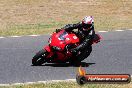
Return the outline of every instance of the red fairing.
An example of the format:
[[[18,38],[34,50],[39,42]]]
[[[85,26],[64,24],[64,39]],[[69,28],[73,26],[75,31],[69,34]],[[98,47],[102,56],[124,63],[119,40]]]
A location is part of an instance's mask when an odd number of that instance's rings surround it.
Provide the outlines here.
[[[49,46],[49,45],[46,46],[42,49],[44,49],[49,52],[51,52],[51,50]]]
[[[71,33],[67,33],[66,31],[62,30],[62,31],[58,33],[54,33],[51,37],[51,41],[50,45],[53,46],[59,47],[63,50],[67,44],[76,43],[80,42],[79,41],[79,39],[75,34]]]
[[[41,57],[41,59],[45,60],[48,63],[56,63],[64,62],[68,62],[72,61],[68,59],[72,59],[75,60],[75,55],[74,57],[72,52],[71,54],[71,49],[76,47],[80,44],[80,40],[79,39],[76,35],[75,32],[66,32],[65,30],[61,30],[61,31],[57,33],[53,33],[51,37],[50,37],[48,42],[50,43],[48,45],[43,47],[44,51],[44,54],[43,52],[39,52],[42,54]],[[96,34],[95,35],[93,41],[92,43],[91,41],[91,45],[95,43],[98,43],[99,42],[101,38],[100,35]],[[82,55],[81,54],[80,51],[78,54]],[[39,56],[37,59],[39,60],[40,58]],[[35,58],[36,59],[36,55]],[[91,51],[90,52],[91,54]],[[37,63],[37,60],[36,61]]]
[[[71,44],[78,44],[80,42],[78,37],[72,32],[71,33],[67,32],[64,30],[63,30],[57,33],[53,33],[49,40],[49,46],[46,46],[45,49],[49,52],[50,52],[48,56],[49,58],[51,55],[51,58],[53,54],[56,53],[57,54],[57,58],[54,58],[53,62],[62,61],[66,61],[68,57],[66,57],[72,55],[63,51],[64,50],[66,45]],[[51,50],[49,50],[53,48],[51,47],[56,47],[60,49],[59,51],[55,52],[54,52]]]
[[[53,55],[53,51],[52,53],[50,46],[49,48],[49,45],[46,46],[42,49],[44,49],[49,52],[48,56],[46,57],[49,58]]]

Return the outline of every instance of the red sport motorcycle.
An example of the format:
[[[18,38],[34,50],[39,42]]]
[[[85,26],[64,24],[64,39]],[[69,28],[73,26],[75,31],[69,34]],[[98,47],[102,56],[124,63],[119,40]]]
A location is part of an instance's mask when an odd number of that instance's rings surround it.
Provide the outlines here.
[[[32,61],[32,65],[37,66],[37,65],[41,65],[45,63],[67,63],[67,62],[75,64],[75,63],[80,62],[89,56],[92,50],[92,44],[97,43],[99,42],[101,38],[100,35],[96,34],[95,35],[94,39],[92,40],[91,45],[90,45],[83,50],[84,51],[79,51],[76,56],[70,52],[71,49],[76,47],[80,44],[80,40],[79,39],[74,31],[70,32],[65,32],[67,31],[63,30],[59,32],[58,33],[54,32],[49,39],[49,43],[46,47],[45,45],[44,48],[37,53],[36,54],[33,58]]]

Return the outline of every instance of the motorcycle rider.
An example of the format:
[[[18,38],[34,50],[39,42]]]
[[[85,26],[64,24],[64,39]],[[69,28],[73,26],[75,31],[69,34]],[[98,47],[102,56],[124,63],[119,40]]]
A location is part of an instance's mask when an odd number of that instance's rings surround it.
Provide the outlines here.
[[[79,38],[81,42],[81,44],[75,48],[71,49],[71,52],[76,55],[78,51],[80,51],[84,49],[90,44],[91,44],[91,40],[93,39],[95,34],[94,27],[94,20],[92,16],[87,16],[83,18],[82,22],[81,22],[74,24],[68,24],[62,28],[60,29],[56,29],[56,32],[59,32],[60,30],[64,30],[68,32],[73,31],[73,29],[78,29],[77,35]]]

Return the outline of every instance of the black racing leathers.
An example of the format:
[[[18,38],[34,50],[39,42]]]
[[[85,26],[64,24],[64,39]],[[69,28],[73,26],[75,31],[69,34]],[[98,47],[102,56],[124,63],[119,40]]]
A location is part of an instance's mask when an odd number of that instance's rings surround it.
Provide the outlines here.
[[[91,44],[91,40],[93,39],[95,34],[94,27],[94,23],[93,23],[91,28],[87,31],[83,31],[83,27],[82,23],[78,22],[80,23],[74,24],[69,24],[65,26],[62,28],[60,29],[63,29],[68,32],[72,31],[74,29],[78,29],[77,36],[80,38],[81,44],[74,49],[76,50],[79,51],[77,50],[82,50],[90,44]]]

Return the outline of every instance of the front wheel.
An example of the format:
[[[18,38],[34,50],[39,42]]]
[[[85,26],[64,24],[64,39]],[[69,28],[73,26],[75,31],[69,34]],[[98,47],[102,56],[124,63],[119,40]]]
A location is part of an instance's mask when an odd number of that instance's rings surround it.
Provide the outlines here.
[[[32,65],[37,66],[41,65],[46,62],[47,51],[43,49],[41,50],[37,53],[36,54],[33,58],[32,61]]]

